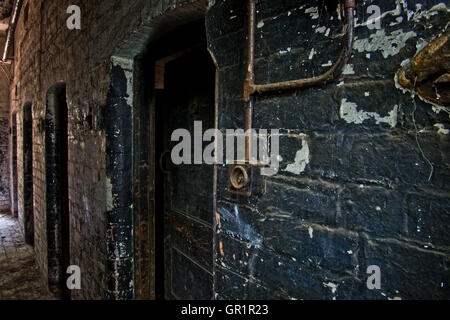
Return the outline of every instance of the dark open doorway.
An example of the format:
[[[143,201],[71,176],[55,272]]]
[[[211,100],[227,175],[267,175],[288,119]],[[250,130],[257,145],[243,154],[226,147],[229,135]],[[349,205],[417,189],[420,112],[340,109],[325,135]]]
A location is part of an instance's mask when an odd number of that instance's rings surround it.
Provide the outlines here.
[[[215,67],[207,50],[205,26],[203,19],[169,35],[151,47],[160,48],[151,58],[154,74],[153,119],[155,128],[154,143],[155,149],[153,162],[155,166],[155,289],[156,299],[213,299],[213,200],[212,196],[213,184],[213,166],[205,164],[191,164],[173,165],[171,159],[171,150],[176,143],[171,141],[171,136],[175,129],[187,129],[194,141],[194,121],[201,121],[204,130],[214,127]],[[193,145],[191,151],[191,159],[195,158]]]
[[[11,128],[12,140],[12,193],[11,191],[12,206],[11,210],[14,217],[17,217],[18,213],[18,175],[17,152],[17,115],[15,111],[12,115],[12,124]]]
[[[33,199],[33,131],[32,108],[32,104],[28,102],[24,104],[23,113],[23,186],[24,208],[24,234],[26,243],[32,245],[34,244],[34,222]]]
[[[207,166],[207,174],[202,174],[199,166],[171,167],[169,154],[162,151],[172,147],[167,141],[162,141],[161,136],[170,136],[172,126],[191,130],[193,123],[204,110],[201,106],[209,105],[207,119],[214,119],[216,106],[215,100],[216,70],[206,46],[205,17],[206,7],[205,1],[193,1],[152,20],[150,25],[133,34],[112,58],[111,79],[107,100],[109,114],[105,117],[106,145],[107,200],[108,250],[108,292],[114,299],[133,298],[140,299],[213,298],[214,224],[214,166]],[[184,60],[185,70],[180,69],[180,80],[186,84],[157,81],[155,69],[162,65],[164,69],[176,69],[169,66],[189,53],[201,47],[203,59]],[[166,109],[173,104],[164,100],[172,95],[164,92],[167,83],[167,88],[181,86],[180,90],[172,92],[174,96],[184,95],[185,102],[167,112],[168,117],[157,113]],[[205,103],[201,91],[190,105],[188,93],[209,88]],[[159,172],[160,158],[164,169],[171,171],[172,179]],[[176,81],[176,72],[164,72],[167,79]],[[160,118],[168,121],[165,131],[161,129]],[[171,122],[167,119],[184,119],[184,123]],[[215,127],[204,120],[204,129]],[[196,78],[204,79],[206,85],[201,85]],[[182,109],[192,109],[192,115]],[[121,276],[117,277],[118,264]],[[208,76],[202,77],[206,69]]]
[[[65,299],[70,299],[70,293],[65,284],[67,267],[70,265],[70,231],[68,187],[68,114],[66,98],[66,87],[64,83],[57,83],[48,90],[47,95],[45,135],[46,186],[47,239],[48,255],[48,278],[51,291]]]

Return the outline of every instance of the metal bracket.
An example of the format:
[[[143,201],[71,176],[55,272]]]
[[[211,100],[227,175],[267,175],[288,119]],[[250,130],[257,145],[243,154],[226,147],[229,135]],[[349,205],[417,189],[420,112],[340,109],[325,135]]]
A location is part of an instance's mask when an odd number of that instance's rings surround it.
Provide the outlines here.
[[[262,166],[256,166],[248,164],[235,164],[230,166],[229,170],[228,183],[228,190],[230,193],[240,195],[246,197],[250,197],[253,195],[263,195],[265,191],[265,184],[264,177],[261,173]]]

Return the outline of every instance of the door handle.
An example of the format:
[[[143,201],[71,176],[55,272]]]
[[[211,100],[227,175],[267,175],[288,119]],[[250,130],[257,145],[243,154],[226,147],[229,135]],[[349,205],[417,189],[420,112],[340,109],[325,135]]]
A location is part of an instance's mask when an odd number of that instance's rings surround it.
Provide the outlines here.
[[[159,166],[161,171],[165,174],[170,174],[170,171],[164,168],[164,158],[166,154],[170,153],[170,151],[168,148],[161,153],[159,160]]]

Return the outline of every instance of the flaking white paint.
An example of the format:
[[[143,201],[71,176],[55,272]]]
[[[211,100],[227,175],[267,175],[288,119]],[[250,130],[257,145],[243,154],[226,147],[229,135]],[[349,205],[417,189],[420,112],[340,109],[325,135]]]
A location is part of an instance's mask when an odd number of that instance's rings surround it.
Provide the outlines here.
[[[375,119],[377,124],[384,123],[389,124],[392,128],[396,126],[397,120],[398,106],[396,105],[392,111],[390,111],[388,116],[382,117],[376,112],[368,112],[361,110],[357,110],[358,107],[356,103],[351,102],[344,98],[341,102],[340,113],[340,117],[348,123],[362,124],[366,120],[371,119]]]
[[[444,125],[440,123],[437,123],[433,126],[436,127],[438,129],[437,133],[440,134],[447,135],[449,133],[449,129],[446,129]]]
[[[306,140],[302,140],[302,147],[301,149],[297,151],[295,158],[294,163],[288,164],[286,168],[282,171],[287,171],[297,175],[305,171],[307,164],[309,164],[310,160],[310,150],[308,144]]]
[[[386,60],[389,56],[394,56],[398,54],[406,45],[406,41],[417,36],[417,33],[413,31],[405,32],[401,29],[394,31],[389,35],[386,35],[386,31],[383,29],[378,31],[375,33],[371,34],[369,38],[355,40],[354,46],[354,50],[360,52],[376,52],[380,51]]]

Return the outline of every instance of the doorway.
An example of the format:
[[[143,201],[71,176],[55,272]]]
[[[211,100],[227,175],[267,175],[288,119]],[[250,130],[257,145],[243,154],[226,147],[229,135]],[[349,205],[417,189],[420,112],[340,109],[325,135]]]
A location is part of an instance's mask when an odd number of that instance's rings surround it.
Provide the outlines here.
[[[68,185],[68,114],[66,98],[66,87],[64,83],[57,83],[48,90],[46,102],[45,127],[46,194],[47,236],[48,258],[48,279],[50,290],[64,299],[70,299],[70,293],[65,284],[67,267],[70,265],[70,231],[69,208]]]
[[[153,47],[165,49],[153,57],[154,86],[152,121],[155,129],[154,142],[154,160],[149,162],[155,164],[155,289],[156,299],[200,299],[204,300],[213,299],[213,166],[205,164],[188,164],[174,165],[171,160],[171,150],[178,142],[171,142],[171,136],[175,129],[185,129],[190,132],[192,145],[190,152],[192,161],[194,157],[194,121],[201,121],[203,130],[214,128],[215,110],[215,67],[207,50],[206,41],[205,23],[203,19],[166,37]],[[196,35],[190,39],[185,35]]]
[[[33,199],[33,131],[32,108],[32,104],[28,102],[24,104],[23,113],[23,177],[24,217],[24,228],[25,242],[30,245],[34,245],[34,222]]]
[[[18,175],[17,152],[17,115],[15,111],[12,115],[12,124],[11,128],[12,140],[12,190],[11,194],[12,202],[12,215],[17,218],[18,214]]]

